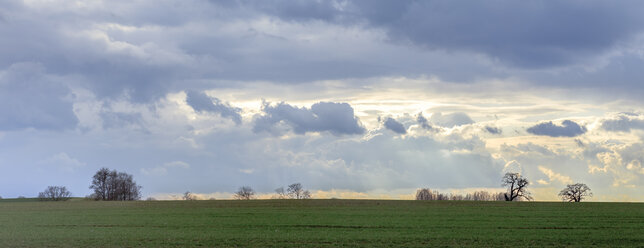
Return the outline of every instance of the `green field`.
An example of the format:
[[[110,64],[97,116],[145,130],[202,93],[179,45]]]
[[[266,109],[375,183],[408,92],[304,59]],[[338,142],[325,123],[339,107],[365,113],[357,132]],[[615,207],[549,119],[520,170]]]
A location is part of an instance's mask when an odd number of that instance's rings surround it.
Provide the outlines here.
[[[410,201],[361,200],[326,200],[174,201],[100,202],[76,200],[65,202],[39,202],[22,199],[18,200],[0,200],[0,247],[183,247],[188,246],[257,247],[336,247],[340,246],[383,247],[465,246],[478,247],[540,247],[545,246],[568,247],[644,247],[644,203],[576,203],[518,202]]]

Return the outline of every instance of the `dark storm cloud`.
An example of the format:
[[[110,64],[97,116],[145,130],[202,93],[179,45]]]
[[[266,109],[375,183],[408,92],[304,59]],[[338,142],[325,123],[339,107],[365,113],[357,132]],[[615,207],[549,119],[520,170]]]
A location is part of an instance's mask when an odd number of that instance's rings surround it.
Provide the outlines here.
[[[223,103],[217,98],[211,97],[202,92],[194,91],[187,91],[186,94],[187,95],[186,100],[187,104],[193,108],[197,112],[207,112],[219,114],[221,117],[228,118],[232,119],[237,125],[241,124],[242,120],[240,113],[242,109],[230,106],[231,105],[227,103]]]
[[[70,99],[72,97],[70,91],[65,85],[50,78],[44,74],[44,69],[41,65],[32,63],[21,63],[12,65],[4,72],[0,71],[0,130],[14,130],[28,128],[56,130],[71,129],[76,127],[78,120],[73,110],[73,105]]]
[[[372,27],[384,29],[392,41],[409,41],[421,47],[459,51],[468,51],[485,54],[510,66],[533,68],[556,66],[582,62],[583,58],[591,57],[613,46],[620,41],[633,37],[643,30],[644,18],[639,11],[644,5],[642,1],[624,1],[616,2],[594,1],[517,1],[507,0],[485,1],[455,1],[443,0],[423,1],[405,0],[399,1],[375,0],[361,0],[347,1],[342,4],[338,1],[285,1],[277,0],[269,3],[262,1],[256,8],[287,20],[319,20],[347,24],[365,23]]]
[[[390,130],[396,133],[401,134],[405,134],[408,132],[407,131],[403,124],[390,117],[386,117],[383,121],[383,124],[385,128]]]
[[[29,62],[39,63],[52,75],[72,75],[78,79],[72,86],[88,89],[99,98],[116,98],[124,95],[134,102],[152,102],[172,92],[188,89],[201,90],[234,86],[243,81],[266,81],[291,84],[333,79],[433,75],[447,81],[470,81],[476,79],[518,77],[530,82],[549,82],[556,87],[574,87],[580,85],[607,86],[616,84],[638,89],[644,62],[638,55],[626,52],[614,62],[592,72],[573,70],[548,78],[548,74],[509,69],[497,70],[495,63],[477,62],[478,54],[484,54],[493,61],[500,61],[511,67],[537,68],[581,63],[619,44],[626,43],[644,28],[639,10],[644,3],[640,1],[605,2],[601,1],[549,1],[545,2],[500,0],[491,2],[431,1],[207,1],[114,1],[102,6],[89,3],[83,9],[69,3],[5,1],[0,8],[0,71],[16,63]],[[262,29],[266,23],[259,24],[265,17],[272,28]],[[409,49],[410,44],[426,50]],[[386,38],[379,37],[383,30]]]
[[[575,122],[568,120],[564,120],[561,125],[554,124],[552,121],[540,123],[527,129],[528,132],[537,135],[549,136],[554,137],[573,137],[578,136],[583,134],[587,131],[586,127],[580,125]]]
[[[263,114],[255,118],[254,123],[253,131],[258,132],[274,130],[275,126],[282,123],[289,127],[297,134],[304,134],[308,132],[321,132],[328,131],[335,135],[352,134],[361,134],[366,131],[359,120],[354,114],[353,108],[347,103],[321,102],[313,104],[309,110],[307,107],[299,108],[282,102],[275,105],[271,105],[266,102],[262,108]]]
[[[620,132],[629,132],[633,129],[644,129],[644,120],[636,118],[638,114],[628,113],[621,113],[612,119],[603,120],[601,123],[601,128],[607,131]]]

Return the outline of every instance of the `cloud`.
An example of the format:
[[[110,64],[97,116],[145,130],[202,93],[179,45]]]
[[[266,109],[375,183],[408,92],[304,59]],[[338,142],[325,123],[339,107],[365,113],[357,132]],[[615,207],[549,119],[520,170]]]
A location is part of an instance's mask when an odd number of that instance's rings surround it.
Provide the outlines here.
[[[499,128],[491,126],[485,126],[485,130],[492,134],[501,134],[502,132],[503,131]]]
[[[307,107],[299,108],[282,102],[275,105],[265,102],[262,108],[263,114],[255,117],[253,130],[254,132],[269,131],[274,131],[275,126],[281,123],[291,128],[294,133],[299,134],[304,134],[308,132],[323,132],[328,131],[335,135],[352,134],[363,134],[365,130],[360,121],[354,114],[353,108],[348,103],[321,102],[313,104],[309,110]]]
[[[523,168],[520,163],[515,160],[513,160],[508,162],[504,165],[503,172],[504,173],[516,173],[523,174]]]
[[[164,167],[171,168],[181,168],[186,169],[190,168],[190,165],[188,163],[181,161],[171,161],[173,162],[168,162],[163,164]]]
[[[141,168],[140,171],[143,174],[147,176],[164,176],[168,174],[168,170],[173,169],[189,169],[190,167],[191,166],[187,163],[182,161],[170,161],[172,162],[167,162],[160,166],[155,167],[151,168]]]
[[[548,168],[542,166],[538,166],[539,171],[540,171],[547,176],[549,180],[547,184],[557,181],[562,184],[572,184],[573,182],[571,178],[558,173],[556,173],[552,170]],[[543,180],[540,184],[544,184]]]
[[[215,113],[220,115],[225,118],[230,118],[238,125],[240,125],[242,121],[241,115],[240,114],[241,110],[240,108],[229,106],[231,105],[227,103],[223,103],[217,98],[211,97],[202,92],[192,91],[186,91],[186,103],[190,106],[197,112],[204,112]]]
[[[304,83],[309,84],[323,80],[361,79],[383,77],[434,77],[447,82],[472,82],[501,78],[513,78],[540,86],[567,87],[574,89],[598,86],[629,92],[639,88],[642,60],[638,54],[640,42],[631,38],[642,32],[642,17],[635,11],[642,3],[633,1],[608,4],[597,1],[586,3],[527,3],[502,0],[489,4],[461,4],[450,1],[224,1],[202,1],[181,4],[145,0],[134,2],[117,2],[107,8],[96,3],[79,7],[71,2],[14,2],[3,5],[3,22],[0,41],[0,69],[25,61],[40,63],[49,74],[76,78],[73,86],[89,90],[100,99],[126,97],[133,102],[148,103],[159,100],[167,94],[191,89],[199,91],[217,88],[235,88],[259,81],[280,84]],[[565,67],[557,73],[544,73],[540,70],[526,72],[523,68],[538,68],[551,66]],[[569,66],[582,63],[578,68]],[[522,68],[498,68],[505,66]],[[589,30],[585,25],[596,27]]]
[[[452,127],[474,123],[474,122],[467,114],[460,112],[453,113],[444,115],[439,112],[435,113],[434,112],[430,118],[431,122],[437,125],[445,127]]]
[[[564,120],[561,125],[556,125],[551,121],[538,124],[527,129],[528,132],[537,135],[549,136],[554,137],[575,137],[584,134],[587,130],[585,126],[581,126],[573,121],[568,120]]]
[[[638,130],[644,129],[644,120],[638,114],[630,113],[621,113],[610,119],[603,120],[601,123],[601,128],[607,131],[618,132],[629,132],[633,129],[640,129]]]
[[[141,113],[128,113],[118,112],[104,111],[99,114],[102,120],[102,124],[104,129],[121,128],[127,126],[133,126],[141,130],[145,130],[145,123],[143,117]]]
[[[70,157],[67,153],[63,152],[56,154],[47,159],[43,161],[44,163],[52,165],[61,169],[68,172],[73,172],[85,166],[85,163],[82,162],[74,158]]]
[[[257,9],[290,21],[316,20],[347,25],[354,25],[366,23],[371,27],[384,30],[392,41],[409,42],[428,49],[455,51],[467,51],[484,54],[500,61],[509,66],[529,68],[536,68],[565,65],[583,62],[582,58],[587,58],[608,50],[621,41],[634,37],[643,31],[644,18],[635,9],[643,7],[641,2],[627,1],[616,4],[599,1],[571,2],[532,2],[504,0],[496,1],[492,4],[475,2],[466,4],[447,0],[431,1],[378,1],[364,0],[344,1],[342,5],[334,1],[315,2],[304,4],[293,4],[289,1],[276,0],[269,3],[256,4]],[[592,25],[594,29],[586,29]]]
[[[407,131],[403,124],[390,117],[386,117],[383,121],[383,124],[385,128],[390,130],[396,133],[401,134],[405,134],[408,132]]]
[[[12,65],[4,71],[0,71],[0,114],[0,130],[15,130],[29,128],[52,130],[57,130],[74,129],[79,122],[73,110],[73,104],[70,90],[62,83],[45,74],[44,69],[41,64],[33,63],[19,63]]]
[[[640,161],[638,160],[634,160],[627,164],[626,168],[631,171],[633,171],[640,174],[644,175],[644,169],[642,166]]]
[[[433,126],[429,125],[428,120],[422,115],[422,111],[421,113],[418,113],[416,120],[420,126],[420,127],[424,129],[431,130]]]

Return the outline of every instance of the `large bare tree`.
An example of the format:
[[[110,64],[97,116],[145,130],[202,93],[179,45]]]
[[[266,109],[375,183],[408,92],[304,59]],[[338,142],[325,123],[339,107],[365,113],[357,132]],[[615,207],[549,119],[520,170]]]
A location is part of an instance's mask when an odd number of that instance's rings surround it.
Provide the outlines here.
[[[39,193],[38,198],[43,201],[64,201],[68,200],[71,196],[71,192],[70,192],[63,186],[48,186],[44,191]]]
[[[504,195],[506,201],[512,201],[519,200],[522,198],[528,200],[533,200],[530,194],[527,190],[527,186],[529,185],[529,181],[518,173],[506,173],[502,179],[502,186],[508,187],[508,191]]]
[[[562,200],[570,202],[579,202],[586,198],[586,197],[590,197],[593,196],[593,195],[590,189],[586,184],[580,183],[576,183],[574,184],[568,184],[563,190],[562,189],[558,195],[562,198]]]
[[[287,195],[292,199],[310,199],[311,195],[309,191],[304,189],[301,183],[296,183],[289,185],[287,189]]]
[[[108,168],[102,168],[92,177],[92,183],[89,188],[94,190],[93,197],[96,200],[122,200],[120,201],[138,200],[142,197],[140,192],[141,186],[138,186],[131,175],[124,172],[118,172],[115,170],[110,171]]]
[[[253,189],[251,187],[247,186],[242,186],[244,187],[240,187],[236,193],[235,191],[234,198],[241,200],[249,200],[254,199],[255,195],[255,193]]]

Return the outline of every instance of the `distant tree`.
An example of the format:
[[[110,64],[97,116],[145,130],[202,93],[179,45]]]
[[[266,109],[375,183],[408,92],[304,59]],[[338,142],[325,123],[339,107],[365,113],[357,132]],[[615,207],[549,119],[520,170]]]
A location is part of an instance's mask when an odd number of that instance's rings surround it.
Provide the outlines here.
[[[190,192],[191,191],[186,191],[183,195],[182,199],[185,200],[191,201],[192,200],[197,200],[197,196]]]
[[[449,193],[451,194],[444,194],[437,191],[433,191],[427,188],[423,188],[416,191],[416,200],[446,200],[459,201],[463,200],[468,201],[504,201],[504,193],[495,193],[493,194],[486,191],[478,191],[464,195]]]
[[[309,191],[304,189],[301,183],[295,183],[290,185],[289,185],[287,189],[287,195],[292,199],[310,199],[311,195]]]
[[[449,195],[446,194],[438,193],[436,198],[438,198],[435,200],[448,200],[450,199]]]
[[[251,187],[247,186],[242,186],[244,187],[240,187],[236,193],[234,194],[234,198],[240,200],[249,200],[254,199],[255,195],[255,193],[253,189]]]
[[[426,188],[422,188],[422,189],[417,190],[416,195],[416,200],[434,200],[431,198],[433,198],[431,190]]]
[[[501,192],[497,193],[496,193],[491,196],[493,197],[492,200],[495,201],[505,201],[505,193]]]
[[[460,199],[463,197],[461,196],[444,194],[434,190],[433,192],[432,190],[425,188],[417,190],[416,196],[416,200],[447,200],[454,199],[452,200]]]
[[[140,192],[141,186],[138,186],[131,175],[124,172],[118,172],[115,170],[111,171],[106,168],[102,168],[92,177],[92,183],[89,188],[94,190],[93,196],[95,200],[117,201],[116,200],[122,201],[139,200],[141,196]]]
[[[16,198],[20,199],[24,199],[27,197],[23,196],[19,196]]]
[[[460,201],[464,200],[464,196],[459,194],[450,194],[449,196],[449,200],[456,201]]]
[[[527,190],[527,186],[529,185],[529,181],[518,173],[506,173],[502,180],[502,186],[508,187],[508,191],[504,195],[505,201],[512,201],[519,200],[523,198],[527,200],[532,200],[532,198]]]
[[[44,191],[39,193],[38,198],[42,201],[64,201],[68,200],[71,196],[71,193],[63,186],[48,186]]]
[[[146,197],[146,201],[155,201],[158,200],[152,197],[148,197],[147,199]]]
[[[275,195],[271,198],[276,199],[285,199],[289,198],[284,188],[285,187],[280,187],[276,189],[275,190]]]
[[[593,195],[590,189],[586,184],[581,183],[578,183],[574,184],[569,184],[558,194],[562,199],[562,200],[570,202],[579,202],[586,198],[587,197],[592,197]]]

